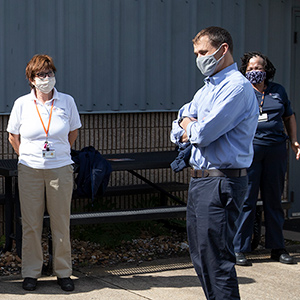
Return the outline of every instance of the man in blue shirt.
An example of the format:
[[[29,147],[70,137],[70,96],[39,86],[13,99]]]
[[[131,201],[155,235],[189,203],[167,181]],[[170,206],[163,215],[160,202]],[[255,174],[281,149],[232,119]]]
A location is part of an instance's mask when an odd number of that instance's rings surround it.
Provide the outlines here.
[[[250,83],[238,70],[232,56],[233,46],[231,35],[224,29],[217,27],[209,27],[199,32],[193,40],[197,66],[205,77],[205,84],[195,95],[192,101],[186,104],[179,110],[178,119],[173,122],[171,134],[171,141],[182,147],[188,143],[192,144],[191,156],[189,162],[192,168],[187,209],[187,227],[191,258],[207,299],[222,300],[240,299],[235,268],[235,256],[233,246],[233,240],[236,230],[236,222],[242,206],[247,187],[248,179],[246,169],[250,166],[253,156],[253,148],[252,143],[257,124],[259,110],[254,92]]]

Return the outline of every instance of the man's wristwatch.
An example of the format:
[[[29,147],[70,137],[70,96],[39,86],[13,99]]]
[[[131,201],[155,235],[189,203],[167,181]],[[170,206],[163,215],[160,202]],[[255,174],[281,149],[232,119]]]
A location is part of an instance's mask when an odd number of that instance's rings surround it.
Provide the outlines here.
[[[182,129],[181,125],[180,125],[184,118],[186,118],[186,116],[184,116],[180,117],[180,119],[178,120],[178,124]]]

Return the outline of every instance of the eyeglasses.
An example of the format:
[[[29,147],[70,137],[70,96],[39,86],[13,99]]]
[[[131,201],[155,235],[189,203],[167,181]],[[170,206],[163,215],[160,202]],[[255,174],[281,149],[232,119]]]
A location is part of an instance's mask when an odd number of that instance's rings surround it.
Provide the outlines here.
[[[52,71],[48,71],[50,72],[40,72],[36,74],[37,77],[42,78],[46,78],[47,76],[50,77],[54,77],[55,73]]]

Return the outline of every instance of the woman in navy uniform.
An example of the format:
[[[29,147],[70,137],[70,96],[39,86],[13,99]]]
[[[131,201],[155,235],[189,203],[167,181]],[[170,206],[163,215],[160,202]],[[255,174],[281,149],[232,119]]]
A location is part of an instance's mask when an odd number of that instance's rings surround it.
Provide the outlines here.
[[[284,87],[271,81],[274,77],[276,70],[270,60],[264,55],[258,52],[250,52],[244,54],[240,70],[252,84],[258,101],[260,113],[256,132],[253,143],[254,149],[254,156],[252,164],[248,170],[249,182],[248,190],[242,212],[239,218],[238,225],[238,230],[234,240],[237,265],[249,265],[245,253],[251,251],[251,242],[257,202],[259,190],[263,203],[266,233],[265,236],[265,247],[271,249],[271,258],[282,263],[290,264],[294,262],[293,258],[289,255],[285,248],[283,235],[284,213],[281,204],[281,198],[284,186],[284,182],[287,165],[287,157],[286,140],[289,139],[292,150],[295,152],[297,161],[300,156],[300,151],[299,144],[297,140],[296,123],[295,116],[292,109]],[[285,128],[288,135],[288,137],[285,132]]]

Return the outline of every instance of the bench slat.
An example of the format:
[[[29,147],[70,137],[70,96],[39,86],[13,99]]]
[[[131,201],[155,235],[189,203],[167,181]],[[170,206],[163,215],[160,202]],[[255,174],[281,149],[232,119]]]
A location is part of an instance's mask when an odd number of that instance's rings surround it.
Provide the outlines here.
[[[151,208],[131,210],[126,210],[97,212],[87,213],[72,214],[70,217],[70,225],[88,224],[92,224],[116,222],[127,222],[132,221],[161,219],[172,218],[180,218],[185,217],[186,213],[186,206],[174,206],[170,207],[165,207]],[[49,216],[44,216],[45,224],[49,226],[50,220]]]
[[[147,184],[140,184],[136,185],[116,186],[111,186],[107,188],[104,197],[111,196],[131,195],[145,193],[159,193],[159,191],[155,190],[156,189],[152,187]],[[177,182],[167,182],[165,183],[157,183],[156,185],[161,188],[168,192],[172,192],[183,191],[188,190],[188,184],[181,183]]]

